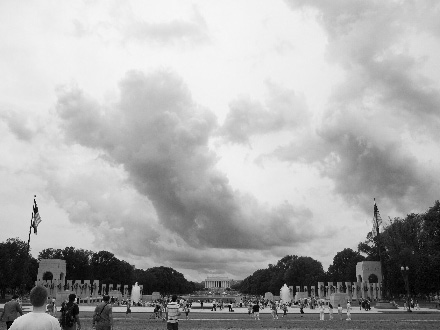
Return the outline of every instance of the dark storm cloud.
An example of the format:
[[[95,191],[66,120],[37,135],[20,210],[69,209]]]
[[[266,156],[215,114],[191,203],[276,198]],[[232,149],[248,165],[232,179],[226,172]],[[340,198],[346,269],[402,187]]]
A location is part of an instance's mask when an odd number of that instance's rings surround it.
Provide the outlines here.
[[[265,104],[244,98],[239,98],[229,104],[230,110],[219,133],[228,141],[235,143],[247,144],[252,136],[277,132],[289,129],[296,129],[309,122],[309,117],[305,100],[303,96],[299,95],[292,90],[283,89],[271,83],[267,84],[270,96]]]
[[[226,176],[216,169],[217,157],[208,147],[209,138],[217,128],[216,119],[212,113],[193,102],[189,91],[180,78],[171,73],[162,71],[149,75],[138,72],[129,72],[120,84],[120,99],[117,104],[99,105],[76,88],[59,90],[57,112],[62,121],[66,136],[71,141],[87,147],[103,151],[112,163],[123,165],[129,176],[129,180],[141,194],[148,197],[154,207],[161,225],[192,247],[204,247],[250,249],[264,249],[276,246],[291,246],[323,234],[306,229],[301,224],[313,217],[309,209],[285,204],[272,208],[261,204],[252,196],[235,191],[230,185]]]
[[[440,128],[440,91],[436,82],[421,74],[424,59],[416,58],[407,51],[405,38],[413,32],[421,29],[434,34],[432,28],[436,25],[423,23],[422,17],[430,18],[438,8],[438,4],[416,6],[416,2],[346,1],[293,1],[285,1],[293,9],[312,8],[329,37],[327,49],[328,58],[342,67],[345,72],[345,80],[334,90],[316,134],[296,140],[288,147],[278,149],[275,154],[282,159],[312,163],[326,176],[334,180],[336,192],[344,196],[346,200],[368,206],[373,196],[380,196],[402,211],[408,210],[438,198],[438,170],[419,160],[415,151],[405,144],[404,136],[409,136],[416,142],[421,136],[434,146],[439,136]]]

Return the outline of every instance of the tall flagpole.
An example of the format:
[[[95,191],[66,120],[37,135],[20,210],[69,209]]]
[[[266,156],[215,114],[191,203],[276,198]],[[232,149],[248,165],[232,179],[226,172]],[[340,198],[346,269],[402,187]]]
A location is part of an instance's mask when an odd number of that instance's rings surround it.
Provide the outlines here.
[[[376,230],[376,238],[379,257],[381,267],[382,275],[382,300],[387,299],[386,282],[385,269],[384,267],[382,255],[380,232],[379,227],[380,226],[379,219],[380,217],[378,208],[376,204],[375,197],[374,200],[374,218],[373,218],[375,230]]]
[[[31,217],[29,230],[28,239],[27,245],[25,258],[24,263],[23,271],[22,282],[21,294],[24,295],[25,290],[26,286],[26,275],[28,272],[29,255],[30,245],[31,233],[33,226],[34,214],[32,211]],[[35,201],[36,195],[34,195],[34,203],[35,205]]]

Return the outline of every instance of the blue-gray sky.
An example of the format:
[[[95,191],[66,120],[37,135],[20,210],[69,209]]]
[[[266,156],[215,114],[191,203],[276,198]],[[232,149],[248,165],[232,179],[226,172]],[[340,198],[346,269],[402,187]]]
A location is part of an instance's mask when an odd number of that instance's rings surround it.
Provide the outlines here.
[[[31,248],[35,257],[43,248],[73,246],[97,251],[106,250],[142,269],[160,265],[173,267],[195,282],[213,274],[241,279],[288,254],[311,256],[328,267],[336,253],[347,247],[355,249],[370,229],[374,196],[384,219],[427,210],[439,198],[440,186],[440,80],[439,3],[435,1],[274,1],[11,1],[0,3],[0,153],[1,242],[11,236],[26,240],[33,198],[36,193],[42,219],[38,235],[32,237]]]

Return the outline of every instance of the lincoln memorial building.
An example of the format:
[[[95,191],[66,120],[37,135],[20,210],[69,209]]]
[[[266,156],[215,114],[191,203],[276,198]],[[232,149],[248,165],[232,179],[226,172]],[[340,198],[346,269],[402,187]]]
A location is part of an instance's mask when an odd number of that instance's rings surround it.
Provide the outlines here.
[[[205,281],[205,288],[229,288],[231,283],[231,280],[226,277],[207,277],[207,278]]]

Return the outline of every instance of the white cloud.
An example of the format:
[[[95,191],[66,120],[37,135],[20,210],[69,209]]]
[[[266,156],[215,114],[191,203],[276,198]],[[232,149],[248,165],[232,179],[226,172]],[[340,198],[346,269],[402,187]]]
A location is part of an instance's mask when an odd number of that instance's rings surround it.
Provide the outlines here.
[[[168,1],[155,2],[135,1],[34,2],[1,1],[0,10],[0,48],[0,127],[2,131],[0,175],[1,224],[29,217],[29,200],[36,193],[44,220],[39,235],[33,238],[32,251],[67,245],[109,250],[142,268],[165,263],[200,281],[207,274],[224,274],[241,278],[288,254],[309,255],[329,265],[335,253],[348,246],[354,249],[370,228],[372,198],[376,196],[383,217],[423,211],[439,196],[439,126],[438,17],[439,5],[434,2],[332,1],[193,1]],[[0,240],[21,235],[26,229],[5,225]]]

